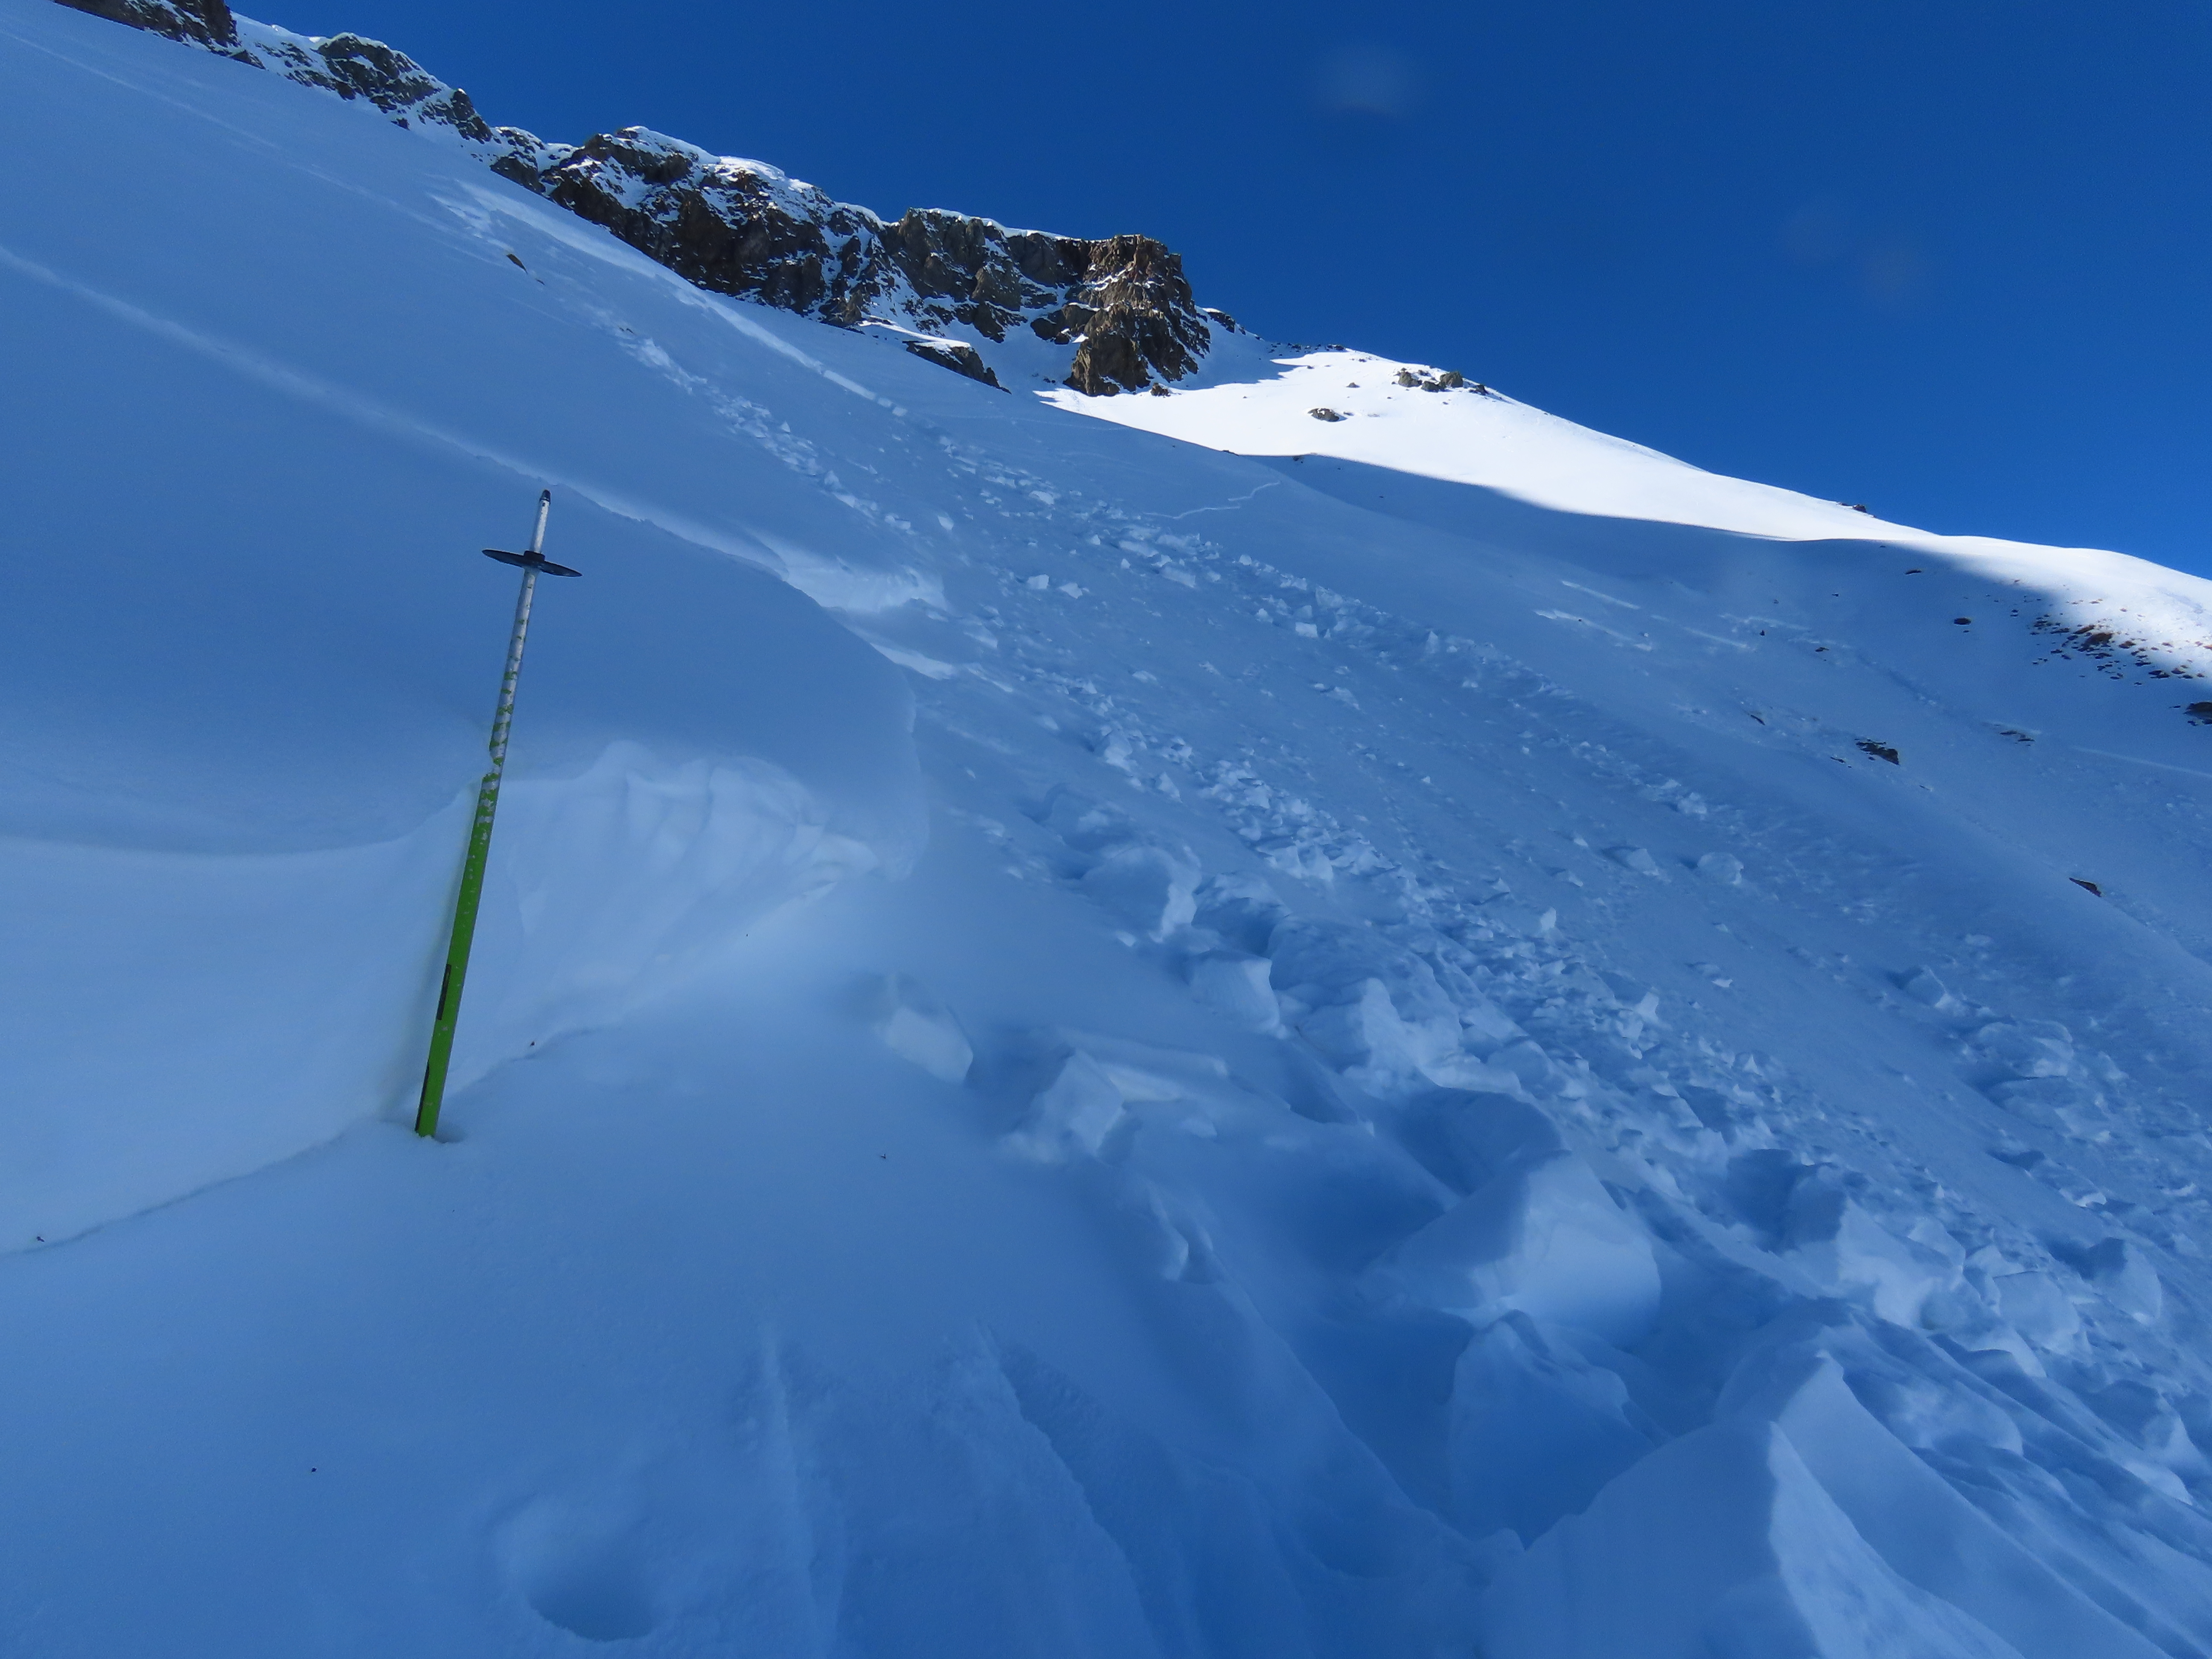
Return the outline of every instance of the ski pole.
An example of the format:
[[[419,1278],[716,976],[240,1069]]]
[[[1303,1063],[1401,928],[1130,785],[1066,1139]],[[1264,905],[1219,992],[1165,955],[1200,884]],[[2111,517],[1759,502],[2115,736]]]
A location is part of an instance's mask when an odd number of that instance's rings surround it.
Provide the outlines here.
[[[483,886],[512,720],[515,695],[538,574],[574,577],[579,571],[547,561],[541,551],[550,502],[550,489],[542,491],[529,545],[523,554],[484,548],[485,556],[520,568],[523,573],[489,743],[490,766],[481,782],[466,849],[415,1126],[418,1136],[434,1137],[437,1129]]]

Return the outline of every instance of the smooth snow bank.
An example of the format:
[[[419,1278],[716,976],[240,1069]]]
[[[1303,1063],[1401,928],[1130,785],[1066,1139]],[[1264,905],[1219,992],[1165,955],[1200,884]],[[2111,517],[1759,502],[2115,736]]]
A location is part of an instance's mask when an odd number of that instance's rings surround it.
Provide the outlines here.
[[[372,1117],[401,1111],[418,1087],[458,860],[475,800],[472,789],[400,840],[313,852],[228,854],[17,841],[0,865],[9,915],[8,994],[0,1026],[15,1081],[0,1206],[13,1232],[48,1242],[252,1168]],[[825,831],[820,805],[787,775],[761,762],[663,763],[625,740],[573,780],[522,778],[506,789],[452,1076],[457,1087],[555,1037],[604,1022],[689,976],[764,914],[878,864],[866,845]]]
[[[16,37],[6,60],[10,107],[72,131],[74,179],[133,178],[158,153],[174,225],[155,265],[131,214],[46,216],[18,196],[0,250],[15,337],[50,343],[12,356],[6,405],[10,586],[0,677],[12,715],[0,744],[10,915],[0,955],[0,1045],[11,1055],[0,1237],[51,1240],[284,1156],[410,1100],[514,598],[512,572],[477,554],[524,535],[538,485],[555,486],[548,545],[586,574],[541,590],[455,1077],[458,1083],[668,987],[775,907],[856,872],[909,861],[920,837],[909,694],[896,671],[763,566],[809,560],[868,601],[901,577],[890,549],[805,528],[747,487],[757,447],[605,317],[515,299],[544,291],[439,198],[466,203],[472,162],[426,179],[411,171],[422,148],[369,124],[344,191],[301,190],[306,167],[224,125],[179,151],[173,104],[132,98],[94,123],[73,102],[74,70]],[[663,271],[609,264],[714,344],[747,338],[713,313],[666,305]],[[112,33],[155,72],[203,67],[157,40]],[[266,97],[279,83],[216,67],[215,79]]]

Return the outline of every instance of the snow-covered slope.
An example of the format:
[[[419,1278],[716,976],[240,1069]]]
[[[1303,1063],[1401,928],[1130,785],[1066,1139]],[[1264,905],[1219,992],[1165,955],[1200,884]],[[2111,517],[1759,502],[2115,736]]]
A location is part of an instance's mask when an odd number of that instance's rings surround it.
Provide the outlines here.
[[[0,1240],[4,1644],[37,1656],[635,1653],[878,1656],[2138,1656],[2212,1652],[2205,1103],[2208,585],[2119,556],[1936,538],[1683,466],[1470,390],[1423,392],[1373,358],[1213,354],[1194,391],[1060,406],[946,375],[884,339],[702,292],[558,207],[357,105],[38,0],[0,0],[0,89],[20,137],[0,191],[7,723],[1,749]],[[519,535],[539,487],[556,492],[551,551],[586,574],[541,593],[447,1145],[406,1132],[429,988],[512,591],[477,549]]]

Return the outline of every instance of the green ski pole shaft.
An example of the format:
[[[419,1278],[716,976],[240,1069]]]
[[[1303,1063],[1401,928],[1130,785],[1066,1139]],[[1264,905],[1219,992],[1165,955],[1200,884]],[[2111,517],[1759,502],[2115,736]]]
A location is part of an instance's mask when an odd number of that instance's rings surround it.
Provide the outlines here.
[[[463,868],[415,1126],[418,1136],[434,1137],[437,1129],[478,912],[512,720],[516,691],[532,609],[550,497],[550,490],[542,493],[523,573],[489,744],[490,766],[481,782]]]

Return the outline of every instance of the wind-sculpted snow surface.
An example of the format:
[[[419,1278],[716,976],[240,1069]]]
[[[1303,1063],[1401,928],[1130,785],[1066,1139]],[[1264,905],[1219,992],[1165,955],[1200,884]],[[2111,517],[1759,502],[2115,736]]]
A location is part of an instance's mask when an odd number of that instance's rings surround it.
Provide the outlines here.
[[[33,0],[0,0],[0,91],[28,137],[0,191],[0,288],[17,326],[5,389],[8,726],[0,750],[5,1040],[0,1627],[23,1653],[866,1656],[2022,1659],[2212,1653],[2212,1382],[2205,1357],[2207,887],[2206,585],[2119,556],[1935,537],[1685,467],[1407,366],[1387,410],[1305,423],[1338,447],[1275,449],[1210,411],[1239,393],[1219,351],[1162,436],[945,375],[881,339],[707,293],[446,145],[258,70]],[[487,560],[550,485],[556,554],[586,574],[541,595],[447,1145],[406,1133],[430,981],[511,590]],[[1319,400],[1255,354],[1244,401]]]

